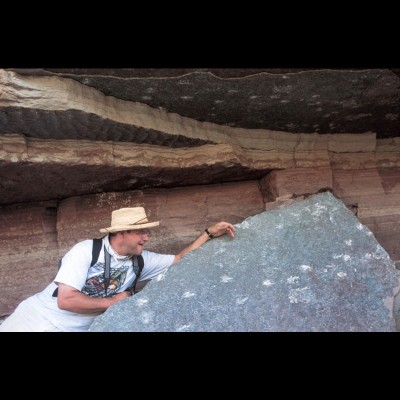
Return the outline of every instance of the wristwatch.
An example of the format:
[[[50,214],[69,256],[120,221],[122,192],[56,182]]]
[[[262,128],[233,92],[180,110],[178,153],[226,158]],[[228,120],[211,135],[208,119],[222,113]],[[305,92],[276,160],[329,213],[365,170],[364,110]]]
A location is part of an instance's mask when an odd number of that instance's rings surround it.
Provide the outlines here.
[[[214,235],[210,233],[208,229],[206,227],[205,231],[210,239],[214,238]]]

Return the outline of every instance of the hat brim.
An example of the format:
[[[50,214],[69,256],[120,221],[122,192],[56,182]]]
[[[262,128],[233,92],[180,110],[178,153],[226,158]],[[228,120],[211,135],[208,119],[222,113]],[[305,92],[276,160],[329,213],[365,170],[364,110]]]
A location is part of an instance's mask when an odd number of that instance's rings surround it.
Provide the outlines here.
[[[143,224],[127,225],[114,226],[100,229],[101,234],[102,233],[112,233],[121,231],[132,230],[138,230],[146,228],[150,228],[154,227],[159,226],[159,221],[155,221],[157,222],[152,222]]]

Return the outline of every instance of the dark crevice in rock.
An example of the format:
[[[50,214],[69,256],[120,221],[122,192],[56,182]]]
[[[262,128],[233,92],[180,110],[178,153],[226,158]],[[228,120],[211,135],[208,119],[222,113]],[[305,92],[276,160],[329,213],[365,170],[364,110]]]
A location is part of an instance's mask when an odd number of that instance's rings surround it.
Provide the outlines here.
[[[101,141],[113,141],[151,144],[173,148],[186,147],[194,147],[211,143],[209,141],[198,139],[193,139],[180,135],[173,135],[163,132],[104,119],[96,115],[76,110],[60,111],[55,111],[8,107],[0,110],[0,130],[2,134],[21,133],[29,137],[44,139],[67,139]]]
[[[79,165],[41,165],[19,162],[16,169],[9,167],[6,172],[0,168],[0,179],[7,184],[7,190],[0,188],[0,204],[4,205],[22,202],[31,202],[49,200],[61,200],[69,197],[106,192],[120,192],[156,188],[166,188],[181,187],[229,182],[236,182],[259,179],[265,175],[270,170],[253,170],[240,166],[227,167],[223,165],[208,166],[206,175],[204,171],[204,166],[192,167],[188,169],[178,168],[158,168],[154,166],[148,167],[135,166],[132,168],[126,167]]]

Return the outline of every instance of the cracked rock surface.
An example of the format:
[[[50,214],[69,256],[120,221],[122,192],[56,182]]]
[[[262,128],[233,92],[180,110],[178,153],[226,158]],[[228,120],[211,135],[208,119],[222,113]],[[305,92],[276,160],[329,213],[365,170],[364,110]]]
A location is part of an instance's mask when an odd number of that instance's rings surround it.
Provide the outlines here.
[[[307,332],[396,331],[396,308],[394,300],[399,291],[399,272],[386,252],[379,244],[370,230],[365,226],[346,208],[344,204],[327,191],[278,210],[267,211],[248,218],[236,226],[237,230],[235,241],[225,236],[208,242],[200,248],[190,253],[180,262],[152,281],[138,294],[114,305],[94,321],[90,331],[210,331],[215,332],[280,331]]]

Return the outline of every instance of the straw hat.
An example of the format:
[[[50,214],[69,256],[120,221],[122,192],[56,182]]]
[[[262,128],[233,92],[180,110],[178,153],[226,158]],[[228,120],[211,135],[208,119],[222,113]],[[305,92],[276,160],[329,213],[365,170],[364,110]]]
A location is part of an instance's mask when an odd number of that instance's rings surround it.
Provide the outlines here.
[[[159,226],[159,221],[153,222],[148,222],[147,216],[143,207],[134,207],[132,208],[123,208],[116,210],[112,212],[111,225],[110,227],[100,229],[100,232],[104,233],[108,232],[110,233],[128,230],[137,230],[141,229],[154,227]]]

